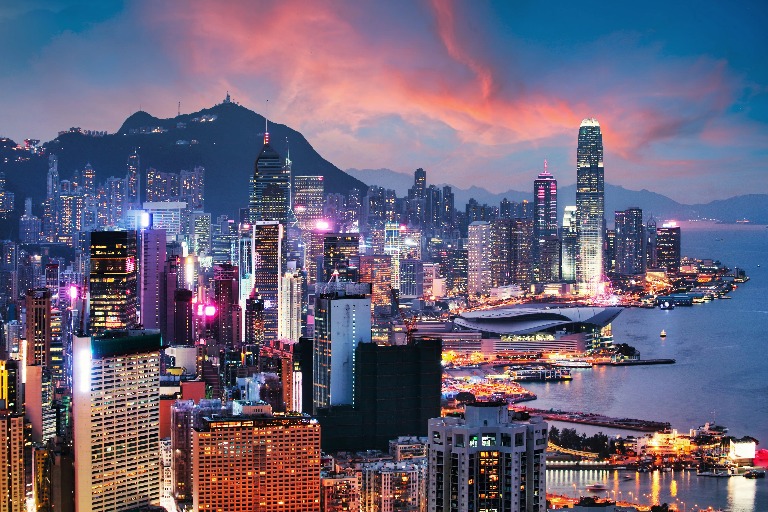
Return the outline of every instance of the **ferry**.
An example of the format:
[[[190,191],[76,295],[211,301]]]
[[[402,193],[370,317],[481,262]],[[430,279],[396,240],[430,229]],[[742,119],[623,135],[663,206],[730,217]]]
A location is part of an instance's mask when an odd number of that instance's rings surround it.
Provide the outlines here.
[[[744,473],[743,477],[750,479],[754,479],[765,478],[766,474],[767,473],[763,470],[758,470],[754,469],[748,471]]]
[[[607,492],[608,489],[606,485],[601,483],[594,483],[594,484],[587,486],[586,489],[591,492],[596,493]]]
[[[662,338],[666,338],[667,334],[665,330],[661,329],[663,330],[660,333],[660,337]]]
[[[552,366],[563,368],[592,368],[592,363],[583,359],[561,359],[559,360],[555,360],[552,364]]]

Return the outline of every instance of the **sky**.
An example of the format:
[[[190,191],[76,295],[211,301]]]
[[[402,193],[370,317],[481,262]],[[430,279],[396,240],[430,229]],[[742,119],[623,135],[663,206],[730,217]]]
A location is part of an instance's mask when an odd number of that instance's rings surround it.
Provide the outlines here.
[[[530,0],[487,2],[438,0],[336,1],[111,1],[21,0],[0,3],[0,136],[49,140],[70,126],[115,132],[127,116],[140,109],[160,118],[175,117],[180,100],[182,112],[193,112],[220,102],[228,91],[236,102],[302,132],[320,154],[341,168],[387,168],[408,174],[423,166],[431,183],[449,183],[465,188],[476,184],[494,192],[530,189],[546,158],[550,171],[563,184],[575,183],[577,130],[583,118],[597,118],[604,134],[606,182],[632,189],[648,189],[690,204],[749,193],[768,193],[768,1],[541,2]]]

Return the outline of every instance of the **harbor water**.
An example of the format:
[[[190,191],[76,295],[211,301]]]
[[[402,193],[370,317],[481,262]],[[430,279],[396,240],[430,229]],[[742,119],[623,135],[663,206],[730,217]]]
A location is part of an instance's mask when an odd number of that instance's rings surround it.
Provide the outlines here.
[[[754,437],[761,441],[759,448],[768,447],[768,228],[754,225],[726,225],[686,222],[681,224],[682,255],[721,260],[726,266],[743,268],[751,279],[730,293],[732,298],[668,310],[628,308],[612,323],[615,343],[627,343],[637,348],[644,359],[671,358],[677,361],[674,365],[627,367],[596,367],[592,370],[574,371],[571,382],[543,383],[525,383],[539,397],[528,405],[542,409],[552,408],[668,422],[681,433],[688,433],[688,429],[714,421],[729,428],[729,435]],[[650,494],[666,492],[665,500],[686,499],[672,494],[673,490],[698,503],[735,512],[768,511],[768,480],[751,481],[741,477],[719,480],[684,474],[660,474],[655,484],[646,473],[630,484],[639,486],[633,492],[636,497]],[[583,488],[599,480],[596,475],[558,470],[562,475],[553,474],[551,490]],[[659,337],[662,330],[667,332],[666,338]]]

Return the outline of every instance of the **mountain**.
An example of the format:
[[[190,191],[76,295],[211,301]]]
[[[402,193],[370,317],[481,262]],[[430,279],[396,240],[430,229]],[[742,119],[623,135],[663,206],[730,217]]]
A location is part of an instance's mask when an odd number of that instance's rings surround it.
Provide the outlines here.
[[[680,203],[668,197],[645,189],[638,191],[630,190],[618,185],[605,184],[605,209],[607,223],[612,224],[614,211],[635,207],[641,207],[646,218],[653,216],[659,220],[672,219],[694,219],[699,218],[716,219],[728,224],[745,218],[756,224],[768,224],[768,208],[764,207],[768,199],[768,194],[755,194],[738,196],[727,199],[713,201],[709,203],[688,205]],[[396,190],[398,196],[407,195],[407,191],[413,184],[413,175],[398,172],[388,169],[359,169],[351,168],[345,172],[369,185],[375,185]],[[518,202],[525,199],[532,200],[532,192],[524,192],[511,189],[501,193],[495,193],[483,188],[474,186],[466,190],[452,185],[456,207],[461,210],[471,197],[482,203],[498,205],[503,198]],[[568,205],[575,205],[576,185],[559,185],[558,196],[558,218],[562,218],[564,207]]]
[[[85,135],[74,128],[43,145],[47,154],[56,154],[59,159],[59,172],[61,179],[70,179],[74,172],[90,162],[96,173],[96,181],[101,182],[110,176],[125,177],[128,156],[136,147],[140,153],[143,189],[147,168],[175,172],[200,165],[205,167],[205,209],[215,216],[220,214],[235,215],[238,208],[247,206],[255,159],[263,144],[264,117],[240,105],[226,102],[191,114],[183,114],[170,119],[159,119],[142,110],[129,116],[116,133],[99,136]],[[326,192],[346,193],[352,188],[360,188],[364,195],[368,187],[324,159],[298,131],[279,123],[269,123],[271,145],[285,158],[289,142],[293,175],[309,174],[325,176]],[[48,157],[12,149],[15,143],[0,138],[0,171],[6,174],[7,188],[16,194],[17,211],[23,207],[24,197],[31,197],[38,207],[44,199]],[[37,206],[33,209],[38,216],[41,211]]]

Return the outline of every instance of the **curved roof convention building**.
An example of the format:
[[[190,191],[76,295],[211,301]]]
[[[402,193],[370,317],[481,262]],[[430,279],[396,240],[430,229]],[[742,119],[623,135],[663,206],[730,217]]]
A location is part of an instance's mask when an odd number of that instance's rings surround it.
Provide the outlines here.
[[[521,307],[466,312],[454,318],[454,324],[462,328],[503,335],[522,335],[555,330],[578,331],[580,326],[589,325],[596,327],[604,327],[613,321],[621,312],[623,308],[617,307],[560,306],[548,304],[528,304]]]

